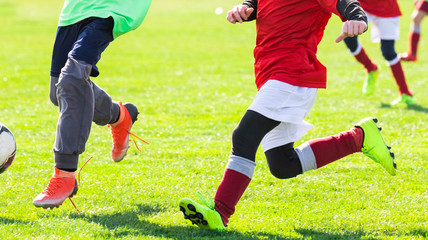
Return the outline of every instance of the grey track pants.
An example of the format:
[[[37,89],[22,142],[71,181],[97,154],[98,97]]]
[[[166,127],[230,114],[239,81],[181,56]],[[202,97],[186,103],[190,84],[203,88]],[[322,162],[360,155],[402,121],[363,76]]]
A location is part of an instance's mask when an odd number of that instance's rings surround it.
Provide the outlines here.
[[[99,125],[105,125],[113,121],[118,118],[120,112],[118,104],[112,101],[111,97],[101,88],[91,81],[89,76],[92,66],[69,57],[61,72],[59,78],[51,77],[50,90],[50,98],[53,103],[59,107],[59,116],[57,126],[56,138],[53,149],[55,154],[55,167],[65,169],[77,169],[78,165],[78,158],[79,154],[83,153],[91,130],[92,121]]]

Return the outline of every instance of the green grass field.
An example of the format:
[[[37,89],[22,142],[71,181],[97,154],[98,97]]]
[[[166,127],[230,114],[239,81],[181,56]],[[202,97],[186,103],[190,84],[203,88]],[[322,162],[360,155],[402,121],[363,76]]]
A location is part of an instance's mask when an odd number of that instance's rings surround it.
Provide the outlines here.
[[[111,137],[108,128],[94,125],[85,152],[80,159],[80,166],[89,158],[94,157],[82,171],[80,189],[74,201],[83,213],[79,215],[68,200],[60,208],[52,210],[37,209],[32,204],[33,198],[43,190],[53,172],[53,147],[58,111],[50,102],[48,95],[50,58],[62,1],[44,0],[0,0],[0,121],[8,126],[15,134],[18,150],[14,164],[0,176],[0,239],[293,239],[428,239],[428,89],[427,84],[428,52],[428,19],[423,22],[419,61],[415,63],[403,63],[408,82],[421,106],[412,108],[392,107],[388,103],[398,96],[398,89],[382,57],[379,44],[371,43],[369,33],[359,37],[368,53],[382,67],[375,95],[362,97],[361,88],[365,74],[363,68],[351,57],[343,43],[333,43],[341,29],[341,21],[335,16],[331,19],[319,48],[319,58],[328,68],[328,89],[319,91],[317,101],[306,120],[316,126],[297,143],[347,130],[366,115],[378,117],[383,128],[384,139],[392,146],[398,168],[397,176],[391,177],[378,165],[362,154],[354,154],[320,169],[286,180],[275,179],[269,172],[263,153],[259,148],[255,176],[239,204],[226,233],[199,230],[185,221],[178,207],[179,198],[186,197],[196,199],[196,190],[214,195],[226,165],[231,146],[231,133],[255,95],[252,52],[255,42],[255,23],[231,25],[226,22],[224,13],[218,16],[214,12],[217,6],[227,10],[240,1],[174,0],[155,0],[145,21],[139,29],[119,38],[111,44],[98,64],[102,74],[95,81],[110,93],[115,100],[132,101],[139,107],[141,114],[132,131],[148,141],[150,145],[141,144],[142,154],[133,145],[124,161],[116,163],[110,159]],[[407,36],[414,1],[400,0],[403,16],[401,20],[401,40],[396,43],[397,52],[407,50]]]

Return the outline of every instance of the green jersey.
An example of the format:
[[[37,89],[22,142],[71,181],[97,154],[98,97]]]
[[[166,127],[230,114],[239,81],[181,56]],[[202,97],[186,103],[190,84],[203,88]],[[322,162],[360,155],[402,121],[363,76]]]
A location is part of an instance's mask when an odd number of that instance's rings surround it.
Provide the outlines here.
[[[59,20],[59,26],[67,26],[73,24],[90,17],[94,17],[107,18],[111,16],[114,20],[113,35],[114,39],[127,32],[135,29],[141,24],[145,17],[151,3],[151,0],[65,0],[64,5]]]

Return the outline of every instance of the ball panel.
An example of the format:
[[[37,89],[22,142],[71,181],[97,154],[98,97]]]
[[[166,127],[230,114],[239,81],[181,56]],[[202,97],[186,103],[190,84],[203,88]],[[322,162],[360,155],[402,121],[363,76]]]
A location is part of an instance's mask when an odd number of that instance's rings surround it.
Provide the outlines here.
[[[14,158],[15,158],[16,152],[14,152],[7,160],[0,168],[0,174],[4,172],[6,169],[10,167],[13,162]]]
[[[13,135],[8,131],[0,131],[0,165],[4,164],[5,160],[6,162],[10,156],[15,152],[15,141]]]
[[[0,173],[4,172],[12,163],[15,157],[16,153],[16,142],[12,133],[5,125],[0,123]]]

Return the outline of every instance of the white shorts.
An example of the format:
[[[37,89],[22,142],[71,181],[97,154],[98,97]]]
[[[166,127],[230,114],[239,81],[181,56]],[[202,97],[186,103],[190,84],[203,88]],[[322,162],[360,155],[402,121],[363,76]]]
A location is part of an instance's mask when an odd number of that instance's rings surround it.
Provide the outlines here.
[[[261,143],[264,151],[299,140],[302,137],[314,126],[303,120],[306,117],[314,102],[317,94],[317,89],[315,88],[299,87],[275,80],[269,80],[261,87],[254,99],[253,102],[248,109],[259,113],[271,119],[282,122],[278,126],[265,135]]]
[[[371,38],[372,42],[378,43],[381,39],[384,40],[397,40],[399,39],[400,31],[399,21],[400,17],[390,17],[386,18],[384,17],[380,17],[367,13],[366,13],[368,18],[368,22],[372,22],[371,34]]]

